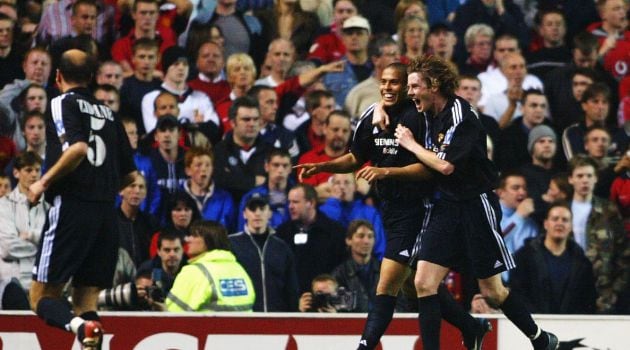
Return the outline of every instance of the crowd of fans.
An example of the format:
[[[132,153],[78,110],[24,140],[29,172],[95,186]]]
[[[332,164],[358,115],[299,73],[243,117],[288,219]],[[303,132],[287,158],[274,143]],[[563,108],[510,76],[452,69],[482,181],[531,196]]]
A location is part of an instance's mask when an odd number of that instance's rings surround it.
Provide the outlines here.
[[[6,170],[0,177],[0,281],[3,290],[14,290],[16,285],[28,291],[32,267],[48,207],[44,201],[34,206],[26,201],[26,190],[45,170],[45,112],[55,108],[57,62],[64,51],[76,47],[100,58],[93,85],[94,96],[112,109],[126,130],[139,174],[124,179],[119,198],[120,257],[113,283],[119,288],[132,284],[140,301],[132,305],[109,301],[107,308],[189,310],[225,310],[225,303],[197,293],[217,293],[209,281],[214,274],[245,275],[230,290],[245,290],[236,309],[260,311],[366,311],[370,309],[386,240],[378,203],[369,184],[349,174],[321,174],[304,180],[291,169],[293,165],[331,160],[348,152],[354,129],[364,110],[380,99],[380,77],[387,64],[431,54],[450,62],[460,75],[457,92],[475,108],[488,134],[488,157],[494,160],[502,175],[497,191],[502,207],[501,233],[520,267],[503,278],[535,313],[577,313],[630,314],[630,33],[627,0],[534,1],[500,0],[423,1],[413,0],[0,0],[0,169]],[[477,313],[494,311],[475,291],[465,271],[450,273],[445,283],[458,300]],[[202,258],[207,270],[185,269],[186,263]],[[414,312],[402,297],[396,309]],[[12,293],[5,293],[4,307],[11,307]],[[219,259],[232,265],[220,268]]]

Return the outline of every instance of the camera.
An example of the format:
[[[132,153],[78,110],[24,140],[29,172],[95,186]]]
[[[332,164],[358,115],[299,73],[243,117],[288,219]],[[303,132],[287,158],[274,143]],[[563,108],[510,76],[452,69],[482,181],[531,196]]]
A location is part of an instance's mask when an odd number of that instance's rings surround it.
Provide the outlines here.
[[[340,287],[335,295],[327,293],[314,293],[312,299],[311,307],[311,311],[315,311],[323,307],[332,307],[338,311],[351,311],[355,309],[356,305],[356,300],[355,293],[347,290],[343,287]]]
[[[137,286],[132,282],[129,283],[118,285],[110,289],[103,290],[99,293],[98,300],[98,306],[119,310],[132,310],[147,309],[149,305],[146,298],[149,298],[156,302],[164,302],[165,297],[163,291],[159,286],[155,285],[144,287],[144,291],[147,293],[145,298],[139,297]]]

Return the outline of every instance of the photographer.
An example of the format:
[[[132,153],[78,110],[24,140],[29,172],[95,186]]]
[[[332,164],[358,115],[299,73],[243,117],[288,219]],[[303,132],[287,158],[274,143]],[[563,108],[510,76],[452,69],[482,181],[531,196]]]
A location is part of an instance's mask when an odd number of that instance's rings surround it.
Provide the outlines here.
[[[352,292],[346,292],[344,288],[339,288],[338,284],[334,277],[328,274],[321,274],[312,279],[311,292],[306,292],[302,294],[299,300],[299,312],[312,312],[331,313],[352,311],[355,307],[355,299]]]

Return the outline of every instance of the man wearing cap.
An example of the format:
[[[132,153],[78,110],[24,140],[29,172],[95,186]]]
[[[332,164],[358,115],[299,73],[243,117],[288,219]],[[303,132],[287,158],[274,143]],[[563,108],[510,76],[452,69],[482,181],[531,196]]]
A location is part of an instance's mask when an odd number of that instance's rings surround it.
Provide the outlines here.
[[[294,257],[290,248],[281,238],[277,237],[274,230],[269,224],[272,213],[267,196],[254,195],[248,200],[242,213],[240,213],[246,221],[243,231],[230,235],[229,239],[232,246],[232,250],[238,261],[245,269],[252,279],[257,297],[253,307],[253,311],[266,312],[281,312],[296,311],[298,304],[298,285]]]
[[[456,64],[454,57],[455,46],[457,43],[457,38],[451,26],[445,23],[438,23],[431,26],[427,39],[427,45],[429,49],[429,52],[451,63]]]
[[[499,146],[497,149],[497,160],[499,169],[504,170],[517,168],[530,161],[530,155],[528,151],[528,137],[530,130],[536,126],[544,123],[549,125],[549,121],[544,118],[547,110],[547,100],[544,94],[539,90],[531,89],[523,92],[522,102],[522,116],[515,118],[508,128],[501,130]]]
[[[370,77],[372,73],[373,67],[372,63],[369,59],[367,50],[370,33],[370,24],[364,17],[358,16],[353,16],[343,21],[342,40],[346,48],[346,54],[340,59],[346,63],[343,72],[327,74],[323,80],[324,84],[333,94],[338,105],[344,105],[346,97],[350,90],[360,82]]]
[[[186,83],[189,71],[189,65],[185,50],[177,46],[174,46],[167,49],[162,56],[162,66],[165,73],[164,80],[160,88],[146,94],[142,100],[142,113],[145,129],[147,133],[155,128],[154,105],[154,100],[161,91],[167,91],[178,97],[178,104],[180,112],[178,119],[186,123],[193,123],[198,124],[210,122],[219,125],[219,118],[214,109],[212,102],[206,94],[200,91],[196,91],[189,87]]]

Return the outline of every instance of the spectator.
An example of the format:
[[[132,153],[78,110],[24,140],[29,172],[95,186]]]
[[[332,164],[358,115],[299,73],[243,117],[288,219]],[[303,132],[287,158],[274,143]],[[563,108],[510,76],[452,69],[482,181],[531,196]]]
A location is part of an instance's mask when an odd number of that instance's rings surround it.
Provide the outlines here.
[[[291,169],[291,161],[290,154],[285,150],[276,148],[270,151],[267,155],[265,161],[265,171],[267,175],[265,183],[255,187],[244,195],[240,203],[238,213],[244,212],[246,204],[252,197],[267,197],[268,199],[272,215],[269,221],[269,226],[274,229],[283,223],[290,220],[289,209],[288,195],[290,188],[294,185],[294,181],[290,179]],[[245,217],[239,214],[238,218],[237,230],[242,230],[245,226]]]
[[[148,286],[157,286],[161,291],[164,297],[168,294],[172,287],[176,277],[183,267],[187,264],[188,260],[184,253],[183,244],[183,238],[176,232],[171,229],[166,229],[159,233],[157,240],[157,255],[151,259],[145,261],[138,267],[137,276],[144,276],[149,278]]]
[[[23,119],[23,123],[22,132],[24,136],[26,147],[25,151],[31,151],[37,154],[44,160],[46,144],[46,136],[44,115],[40,112],[35,110],[26,114]]]
[[[349,311],[358,312],[367,312],[373,308],[374,300],[379,279],[380,263],[378,259],[374,259],[372,252],[375,244],[375,233],[373,227],[369,221],[358,219],[350,222],[348,226],[345,241],[347,247],[349,251],[350,255],[345,261],[334,269],[332,273],[339,285],[355,295],[356,303],[356,307]]]
[[[164,227],[166,229],[172,229],[184,242],[184,253],[188,252],[186,237],[190,234],[190,227],[192,223],[200,219],[201,217],[195,202],[185,193],[180,191],[175,193],[168,201],[165,206],[166,217]],[[159,235],[159,231],[153,234],[151,241],[151,245],[149,249],[149,254],[152,259],[157,254],[157,242]]]
[[[330,177],[331,187],[331,196],[319,207],[320,211],[330,218],[340,223],[344,228],[348,228],[352,221],[360,219],[365,220],[371,223],[374,238],[374,242],[372,245],[374,249],[373,255],[380,261],[383,257],[385,252],[385,233],[381,216],[377,209],[370,205],[364,203],[364,198],[357,198],[357,180],[352,172],[347,174],[335,174]]]
[[[545,79],[545,75],[555,68],[562,67],[571,61],[571,53],[569,49],[565,44],[566,24],[564,15],[562,11],[558,9],[552,9],[548,10],[539,10],[536,17],[537,32],[542,39],[542,47],[532,52],[527,55],[528,71],[541,79]]]
[[[263,85],[271,87],[275,87],[284,82],[291,66],[295,60],[295,49],[293,43],[287,39],[279,38],[272,41],[269,45],[267,54],[271,69],[269,75],[260,79],[255,81],[254,85]]]
[[[122,37],[115,42],[111,49],[112,57],[115,61],[119,62],[122,67],[125,77],[133,76],[132,48],[135,41],[141,38],[146,38],[154,40],[159,43],[159,51],[162,55],[166,49],[176,44],[175,33],[169,28],[165,27],[157,28],[157,24],[159,16],[159,6],[157,0],[137,0],[133,3],[131,15],[134,21],[134,26],[126,36]],[[165,73],[167,68],[162,67]]]
[[[465,99],[475,109],[482,124],[485,127],[487,134],[494,146],[499,144],[500,129],[498,123],[494,118],[483,113],[478,108],[478,103],[481,97],[481,88],[482,90],[481,81],[475,76],[470,76],[463,74],[458,76],[458,86],[455,92],[455,94]]]
[[[11,182],[8,176],[3,174],[0,174],[0,198],[1,198],[9,194],[12,190]]]
[[[16,133],[13,138],[19,150],[22,151],[29,146],[28,143],[23,134],[23,128],[25,121],[27,115],[32,112],[39,113],[43,115],[46,111],[48,100],[46,91],[40,84],[33,83],[26,87],[12,103],[11,102],[10,112],[15,115],[15,119],[18,124],[19,130],[16,130]],[[45,149],[45,141],[41,147]]]
[[[599,197],[606,198],[610,198],[610,188],[615,178],[618,174],[627,170],[622,166],[616,167],[616,159],[610,159],[608,152],[611,146],[611,135],[603,126],[594,125],[587,129],[584,138],[584,146],[586,155],[593,159],[598,165],[596,170],[597,180],[594,191],[594,194]]]
[[[18,181],[16,188],[5,196],[0,197],[0,280],[18,279],[23,288],[28,291],[30,287],[32,278],[32,270],[41,236],[46,219],[49,206],[43,199],[36,203],[29,203],[27,196],[29,186],[41,178],[42,159],[35,152],[26,152],[19,155],[15,160],[14,164],[13,175]]]
[[[199,73],[197,77],[187,83],[192,89],[204,92],[211,100],[215,107],[220,102],[228,98],[231,90],[230,86],[223,71],[225,64],[223,50],[220,45],[213,41],[205,41],[199,48],[196,57],[196,67]]]
[[[179,111],[178,120],[193,124],[212,123],[219,127],[220,122],[213,105],[209,98],[202,92],[192,90],[186,83],[189,71],[189,64],[185,54],[185,50],[177,46],[173,46],[164,51],[162,59],[162,65],[165,73],[164,80],[160,88],[144,95],[142,102],[142,112],[145,129],[148,132],[152,131],[155,126],[154,111],[153,104],[156,97],[162,91],[167,91],[175,95],[179,101],[178,105]]]
[[[557,201],[569,201],[573,196],[573,188],[571,184],[569,184],[568,178],[568,174],[564,173],[558,173],[551,178],[547,192],[542,197],[545,202],[549,204],[553,203]]]
[[[24,77],[24,73],[20,70],[15,68],[21,64],[23,58],[23,54],[14,40],[14,32],[16,21],[10,17],[4,14],[0,14],[0,86],[4,86],[9,83],[13,82],[16,79],[21,79]]]
[[[598,56],[603,59],[604,68],[608,71],[618,80],[624,77],[627,73],[627,66],[630,62],[627,57],[627,53],[630,48],[630,30],[628,30],[628,22],[627,13],[629,8],[627,2],[623,0],[597,0],[596,5],[601,19],[601,23],[594,23],[588,28],[591,33],[598,37],[600,45],[598,52]]]
[[[569,126],[564,124],[568,122],[575,123],[584,119],[584,111],[581,106],[581,100],[585,90],[596,81],[596,72],[589,68],[579,67],[572,71],[571,80],[571,94],[569,99],[565,101],[565,105],[561,107],[561,110],[557,110],[561,106],[555,106],[556,102],[549,100],[553,119],[553,123],[556,129],[562,132]],[[563,113],[567,113],[571,115],[563,115]]]
[[[317,163],[331,160],[339,157],[347,153],[348,149],[351,131],[350,120],[350,116],[345,112],[341,110],[335,110],[328,115],[324,128],[324,145],[311,150],[300,157],[298,164],[309,163]],[[320,201],[327,199],[330,195],[331,188],[328,179],[333,175],[330,173],[322,172],[305,179],[300,179],[300,181],[316,187]]]
[[[401,55],[401,62],[408,64],[410,60],[421,56],[424,52],[424,47],[426,43],[426,39],[429,29],[428,25],[425,19],[417,16],[411,16],[402,18],[398,25],[397,39]]]
[[[214,156],[209,149],[205,149],[193,147],[188,150],[184,158],[185,172],[189,179],[183,185],[184,190],[196,204],[201,216],[205,220],[215,221],[227,228],[233,228],[235,225],[235,207],[231,195],[226,191],[216,185],[213,179],[213,161]]]
[[[337,105],[343,105],[350,89],[360,82],[368,78],[372,73],[373,68],[368,56],[367,48],[371,31],[369,22],[364,18],[360,16],[353,16],[344,21],[342,32],[341,31],[342,40],[346,48],[346,54],[340,59],[345,62],[342,72],[329,74],[324,77],[324,85],[334,94]]]
[[[335,306],[331,305],[329,300],[331,296],[336,296],[338,291],[338,284],[335,278],[328,274],[321,274],[313,278],[310,290],[301,294],[299,301],[299,312],[306,312],[335,313],[337,312]]]
[[[577,155],[569,162],[569,182],[573,187],[573,196],[570,204],[573,215],[573,237],[576,243],[582,248],[593,265],[594,273],[597,277],[596,284],[597,294],[596,309],[598,313],[617,313],[617,303],[623,302],[622,297],[626,290],[630,279],[630,270],[624,267],[630,265],[630,243],[624,230],[622,221],[617,207],[607,199],[598,197],[593,194],[594,188],[597,180],[596,173],[597,165],[591,158]]]
[[[487,70],[488,66],[492,63],[492,48],[495,34],[493,29],[486,24],[480,23],[471,25],[466,31],[464,37],[465,46],[468,53],[467,58],[463,61],[460,56],[460,62],[458,66],[460,74],[473,75],[475,76]]]
[[[181,272],[178,274],[166,300],[166,305],[169,311],[251,311],[255,300],[255,294],[253,284],[250,278],[231,251],[230,244],[225,228],[212,221],[201,221],[194,224],[191,228],[191,234],[188,238],[190,260],[188,265],[182,268]]]
[[[312,186],[305,184],[298,184],[289,191],[289,208],[291,220],[279,226],[277,230],[278,236],[284,240],[292,250],[296,259],[296,268],[298,277],[299,289],[301,293],[308,291],[312,279],[322,273],[328,273],[341,263],[344,257],[344,230],[340,225],[317,210],[317,194]]]
[[[0,169],[5,169],[17,153],[17,149],[14,140],[13,142],[14,131],[11,125],[8,109],[0,104]]]
[[[129,116],[135,120],[140,135],[147,134],[142,117],[142,108],[141,104],[143,96],[154,90],[159,89],[161,81],[156,75],[156,68],[159,56],[159,45],[157,41],[147,38],[139,38],[133,43],[131,61],[133,68],[133,73],[131,76],[124,78],[123,83],[120,89],[121,101],[121,109],[122,115]]]
[[[581,248],[571,239],[571,223],[572,217],[570,208],[565,204],[556,203],[549,208],[544,224],[546,233],[538,238],[530,239],[523,248],[516,252],[515,260],[519,267],[511,272],[511,290],[521,295],[528,306],[529,311],[533,313],[570,314],[595,314],[595,302],[596,298],[595,281],[593,274],[593,267]]]
[[[624,226],[626,232],[630,232],[630,176],[629,172],[630,166],[630,156],[627,152],[618,162],[615,168],[615,172],[619,174],[614,180],[610,188],[610,195],[609,199],[616,204],[623,218]]]
[[[339,60],[346,54],[346,48],[342,38],[342,34],[343,24],[345,20],[358,14],[358,8],[352,0],[333,0],[333,22],[329,28],[329,32],[318,36],[309,50],[308,59],[320,64],[324,64]]]
[[[233,128],[232,132],[228,133],[223,140],[216,145],[215,152],[214,167],[216,171],[216,181],[217,185],[229,191],[232,195],[235,202],[239,202],[244,194],[256,186],[263,184],[265,180],[264,164],[265,156],[271,147],[260,138],[260,112],[258,102],[250,97],[238,97],[229,109],[230,122]]]
[[[443,59],[444,60],[455,65],[456,61],[454,55],[454,50],[457,43],[457,39],[452,28],[448,25],[443,23],[439,23],[431,26],[427,39],[427,53],[432,54]]]
[[[216,109],[219,116],[224,134],[232,129],[231,122],[229,116],[229,111],[235,99],[245,96],[254,83],[256,75],[256,68],[252,59],[249,55],[242,53],[237,53],[228,57],[226,65],[227,82],[230,85],[231,91],[228,97],[217,104]]]
[[[114,61],[106,61],[101,63],[100,62],[96,75],[95,80],[98,85],[102,85],[107,84],[114,86],[116,89],[120,89],[122,85],[124,76],[123,75],[123,70],[122,66],[118,63]]]
[[[426,21],[427,19],[427,10],[426,6],[423,1],[417,0],[402,0],[398,1],[394,9],[394,23],[397,28],[400,23],[404,18],[413,16],[418,17]]]
[[[325,142],[324,131],[327,119],[330,114],[335,108],[334,96],[329,91],[323,90],[315,90],[308,93],[305,97],[305,103],[306,113],[298,118],[291,118],[288,116],[284,119],[283,124],[288,130],[295,131],[301,155],[310,150],[323,147]]]
[[[582,96],[581,105],[585,116],[584,120],[570,126],[565,129],[562,136],[563,147],[566,158],[569,160],[577,154],[585,154],[584,143],[584,136],[587,129],[594,125],[605,126],[605,122],[610,106],[610,91],[606,85],[602,83],[594,83],[585,90]]]
[[[252,279],[257,297],[253,307],[253,311],[270,312],[282,312],[295,311],[298,300],[298,285],[295,267],[295,259],[290,248],[282,239],[278,238],[273,229],[269,224],[272,213],[267,197],[255,196],[249,198],[241,215],[245,218],[246,224],[243,231],[230,235],[229,239],[238,262],[243,266]]]
[[[528,136],[532,129],[537,126],[543,124],[551,124],[545,117],[547,109],[547,100],[544,94],[539,90],[532,89],[523,92],[522,100],[522,115],[514,119],[509,126],[502,130],[500,136],[501,140],[498,155],[498,167],[503,170],[518,168],[530,161],[531,157],[529,151]]]
[[[371,41],[368,45],[368,53],[374,69],[372,76],[364,80],[350,90],[345,100],[345,108],[350,114],[352,119],[353,131],[363,112],[371,105],[380,101],[380,81],[382,73],[386,66],[391,63],[400,61],[400,53],[395,41],[387,37]]]
[[[133,173],[124,177],[120,193],[121,201],[118,212],[117,219],[118,229],[120,241],[120,248],[125,249],[132,261],[135,267],[139,267],[141,263],[149,258],[149,250],[152,234],[158,230],[159,224],[153,216],[145,212],[141,211],[141,205],[145,200],[147,192],[147,185],[144,176],[139,173]]]
[[[117,116],[120,110],[120,94],[117,88],[108,84],[103,85],[97,85],[94,89],[94,97],[99,101],[109,107]]]

